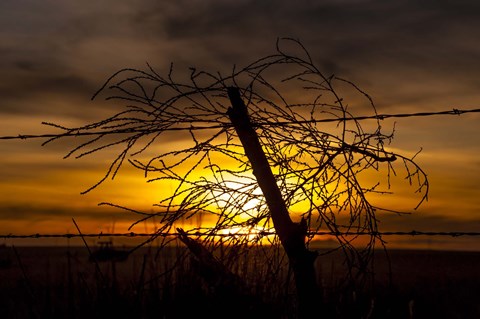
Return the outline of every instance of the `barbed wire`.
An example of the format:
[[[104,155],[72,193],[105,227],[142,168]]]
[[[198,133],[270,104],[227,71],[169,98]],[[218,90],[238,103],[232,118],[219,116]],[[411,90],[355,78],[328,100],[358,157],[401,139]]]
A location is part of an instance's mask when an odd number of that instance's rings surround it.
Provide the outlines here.
[[[65,234],[43,234],[39,233],[18,235],[19,234],[0,234],[0,238],[7,239],[29,239],[52,238],[75,238],[84,237],[88,238],[117,237],[135,238],[136,237],[172,237],[179,236],[179,233],[175,232],[167,233],[142,233],[129,232],[125,233],[109,233]],[[480,232],[461,232],[451,231],[447,232],[437,231],[419,231],[414,230],[410,231],[396,231],[374,232],[340,232],[322,231],[308,232],[309,236],[319,235],[340,236],[360,236],[367,235],[392,236],[396,235],[401,236],[447,236],[451,237],[472,236],[480,236]],[[272,236],[277,234],[272,231],[259,231],[261,232],[245,233],[241,233],[237,232],[233,233],[221,233],[213,234],[205,232],[197,232],[187,233],[186,236],[197,237],[207,236],[212,237],[230,237],[253,236]]]
[[[288,121],[268,122],[262,122],[252,123],[255,127],[270,126],[284,126],[309,123],[322,123],[333,122],[371,120],[382,120],[390,118],[423,117],[427,116],[450,115],[460,115],[468,113],[480,113],[480,109],[458,109],[454,108],[450,110],[434,112],[401,113],[395,114],[378,114],[369,116],[347,117],[311,120]],[[0,136],[0,140],[30,139],[41,138],[49,138],[73,136],[90,136],[101,135],[122,134],[137,133],[144,132],[144,130],[138,129],[118,129],[120,130],[102,131],[96,131],[82,132],[78,131],[54,134],[41,134],[37,135],[33,134],[22,134],[10,136]],[[208,121],[195,120],[181,123],[190,126],[162,128],[161,131],[185,131],[202,130],[219,129],[232,127],[232,123],[224,123],[217,125],[196,125],[194,124],[212,123]],[[148,130],[152,133],[158,132],[155,130]]]

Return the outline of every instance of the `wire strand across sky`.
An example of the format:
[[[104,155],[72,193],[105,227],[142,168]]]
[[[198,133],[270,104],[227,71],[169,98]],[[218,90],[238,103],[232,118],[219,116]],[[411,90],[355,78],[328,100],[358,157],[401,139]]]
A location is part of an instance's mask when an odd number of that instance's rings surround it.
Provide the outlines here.
[[[372,120],[382,120],[390,118],[424,117],[430,116],[449,115],[457,115],[457,116],[469,113],[480,113],[480,109],[460,109],[454,108],[450,110],[431,112],[402,113],[392,114],[381,114],[366,116],[309,120],[290,121],[268,122],[263,122],[253,123],[254,127],[273,126],[285,126],[309,123],[325,123],[332,122]],[[0,140],[18,140],[42,138],[50,138],[72,136],[89,136],[102,135],[121,134],[143,132],[143,130],[135,129],[118,129],[120,130],[100,131],[92,131],[84,132],[74,131],[61,134],[41,134],[37,135],[29,134],[23,134],[7,136],[0,136]],[[184,131],[205,130],[231,127],[232,123],[226,123],[219,125],[200,125],[207,121],[195,120],[184,124],[191,126],[179,127],[162,128],[163,131]],[[49,123],[41,123],[44,124],[49,125]]]

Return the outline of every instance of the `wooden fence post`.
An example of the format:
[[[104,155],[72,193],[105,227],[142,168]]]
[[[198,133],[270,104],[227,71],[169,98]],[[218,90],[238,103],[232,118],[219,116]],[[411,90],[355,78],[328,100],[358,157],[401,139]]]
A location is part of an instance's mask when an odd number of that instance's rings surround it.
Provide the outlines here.
[[[228,109],[227,113],[235,129],[244,148],[245,153],[251,163],[254,175],[265,197],[273,222],[276,231],[289,259],[290,265],[294,271],[299,307],[299,318],[308,318],[312,314],[317,314],[322,310],[317,308],[319,301],[320,295],[316,280],[314,264],[317,255],[306,248],[305,241],[307,230],[305,219],[298,223],[294,223],[291,219],[287,208],[258,137],[251,123],[246,106],[241,98],[239,89],[235,87],[228,87],[228,95],[232,106]]]

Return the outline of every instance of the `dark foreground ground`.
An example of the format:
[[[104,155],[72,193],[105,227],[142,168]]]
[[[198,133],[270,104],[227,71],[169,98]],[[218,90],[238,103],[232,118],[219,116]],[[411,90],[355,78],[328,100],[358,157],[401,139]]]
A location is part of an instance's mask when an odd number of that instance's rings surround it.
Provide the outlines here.
[[[15,252],[10,246],[0,249],[0,318],[205,318],[294,318],[295,308],[295,298],[293,286],[286,284],[284,279],[289,277],[288,269],[280,270],[264,260],[252,256],[239,260],[225,260],[231,269],[242,277],[249,287],[248,296],[232,297],[229,290],[223,290],[198,276],[198,269],[191,265],[185,251],[178,248],[163,252],[155,258],[156,250],[147,248],[136,251],[124,262],[90,262],[86,248],[46,247],[17,247]],[[375,286],[364,291],[362,287],[346,288],[341,284],[345,269],[340,256],[334,254],[321,257],[318,262],[319,280],[323,288],[323,301],[319,301],[317,313],[311,318],[480,318],[480,253],[467,252],[415,251],[393,250],[389,252],[391,272],[383,252],[376,255]]]

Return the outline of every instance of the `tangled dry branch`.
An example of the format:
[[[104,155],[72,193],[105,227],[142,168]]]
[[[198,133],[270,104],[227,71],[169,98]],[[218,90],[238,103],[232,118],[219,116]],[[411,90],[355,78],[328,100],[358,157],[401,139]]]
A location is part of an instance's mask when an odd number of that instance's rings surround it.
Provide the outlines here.
[[[373,100],[354,84],[344,79],[323,74],[315,65],[307,51],[297,40],[285,39],[278,42],[276,52],[239,69],[235,68],[227,75],[190,69],[188,81],[176,81],[173,64],[167,76],[161,76],[149,64],[147,70],[123,69],[112,75],[94,97],[106,93],[106,99],[123,102],[125,108],[106,119],[80,127],[70,128],[51,123],[45,123],[62,131],[47,141],[45,145],[67,135],[88,133],[93,131],[106,133],[92,136],[72,149],[66,156],[79,158],[110,148],[116,148],[118,152],[102,180],[85,191],[91,191],[108,178],[114,178],[126,161],[142,171],[149,182],[166,183],[174,188],[157,205],[158,212],[150,213],[124,208],[139,215],[137,223],[159,215],[162,222],[157,234],[174,232],[176,223],[198,214],[204,215],[212,224],[205,229],[193,228],[186,231],[207,233],[203,243],[212,247],[218,244],[214,235],[236,229],[256,236],[231,236],[231,245],[258,244],[267,238],[273,244],[278,244],[277,240],[260,235],[273,229],[270,214],[235,131],[226,112],[230,104],[227,94],[227,87],[238,87],[248,109],[251,123],[255,128],[286,203],[292,215],[305,220],[311,233],[326,230],[336,235],[339,249],[344,249],[352,268],[364,268],[377,242],[383,244],[376,214],[379,210],[396,211],[387,207],[381,207],[369,200],[371,195],[391,193],[389,179],[402,175],[420,196],[418,206],[427,198],[429,184],[425,174],[413,159],[387,149],[394,136],[394,129],[385,134],[378,117],[373,125],[362,126],[355,113],[364,114],[368,109],[374,118],[377,114]],[[387,182],[373,181],[371,171],[385,174]],[[372,234],[366,242],[357,236],[345,236],[347,232]],[[321,123],[324,118],[337,119],[336,123]],[[358,240],[363,248],[358,250]]]

